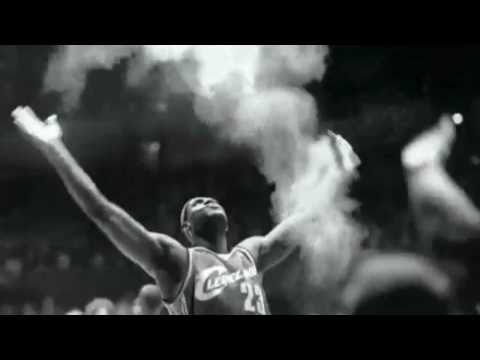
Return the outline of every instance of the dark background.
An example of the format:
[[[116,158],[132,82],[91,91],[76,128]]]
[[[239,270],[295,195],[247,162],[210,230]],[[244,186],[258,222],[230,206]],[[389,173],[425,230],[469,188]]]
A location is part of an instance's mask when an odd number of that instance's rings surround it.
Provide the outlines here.
[[[183,203],[192,196],[203,194],[216,197],[225,205],[232,221],[231,242],[235,243],[247,236],[266,233],[272,225],[269,213],[269,199],[271,188],[257,171],[251,158],[242,151],[217,140],[208,129],[195,120],[189,99],[185,97],[172,98],[166,111],[160,113],[151,107],[154,88],[128,89],[124,84],[125,65],[121,64],[112,71],[95,71],[91,73],[78,110],[67,114],[60,113],[67,145],[104,193],[153,231],[161,231],[181,239],[178,227],[178,216]],[[323,82],[311,84],[306,87],[319,104],[321,124],[338,131],[352,143],[363,160],[361,181],[354,186],[353,193],[362,203],[361,216],[370,229],[369,246],[385,249],[407,248],[410,244],[402,235],[406,220],[406,192],[399,159],[401,147],[415,134],[436,121],[442,112],[462,112],[466,121],[459,129],[459,138],[449,166],[451,174],[478,204],[480,148],[477,140],[480,134],[480,46],[438,47],[419,47],[331,46],[328,72]],[[133,265],[127,262],[77,208],[46,161],[19,137],[12,124],[10,113],[18,105],[31,105],[42,117],[60,111],[58,95],[42,93],[42,81],[48,60],[55,46],[0,46],[0,257],[3,312],[12,312],[12,306],[28,302],[37,308],[47,295],[53,297],[60,308],[83,305],[95,296],[108,296],[117,300],[149,280]],[[475,273],[476,251],[462,248],[459,252],[469,266],[469,271]],[[152,141],[162,145],[158,156],[145,150]],[[475,300],[477,295],[474,288],[466,295]]]

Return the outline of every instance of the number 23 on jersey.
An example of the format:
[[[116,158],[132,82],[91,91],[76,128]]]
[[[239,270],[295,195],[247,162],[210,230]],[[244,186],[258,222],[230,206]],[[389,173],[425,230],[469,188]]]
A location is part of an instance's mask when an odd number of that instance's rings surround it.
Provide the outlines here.
[[[266,314],[265,304],[262,289],[258,284],[252,284],[248,282],[242,282],[240,286],[241,293],[245,295],[244,310],[247,312],[255,313],[263,315],[267,315]]]

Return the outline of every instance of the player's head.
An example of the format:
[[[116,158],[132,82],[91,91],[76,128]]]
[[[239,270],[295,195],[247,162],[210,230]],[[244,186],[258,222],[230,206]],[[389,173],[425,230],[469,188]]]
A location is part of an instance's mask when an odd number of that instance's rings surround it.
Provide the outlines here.
[[[343,300],[348,312],[357,315],[433,315],[448,314],[452,309],[452,290],[450,281],[446,275],[432,264],[423,258],[411,255],[397,254],[399,255],[378,255],[368,259],[358,266],[344,292]]]
[[[101,298],[96,298],[98,299],[95,299],[87,305],[85,311],[85,315],[114,315],[115,311],[115,307],[114,305],[110,300]]]
[[[182,210],[180,219],[182,230],[189,241],[194,245],[206,245],[204,244],[199,244],[198,241],[216,241],[218,235],[225,234],[228,230],[228,218],[225,210],[215,199],[206,197],[198,197],[190,200],[185,204]],[[212,246],[216,244],[208,244]]]
[[[145,285],[140,291],[134,305],[134,313],[137,315],[160,315],[164,306],[163,301],[163,297],[161,292],[158,286],[152,285]]]

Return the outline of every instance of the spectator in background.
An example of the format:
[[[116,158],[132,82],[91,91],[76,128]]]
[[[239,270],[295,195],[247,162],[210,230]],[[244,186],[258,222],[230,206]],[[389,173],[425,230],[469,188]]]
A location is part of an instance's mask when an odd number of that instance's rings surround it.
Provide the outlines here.
[[[145,285],[140,291],[138,296],[135,300],[133,309],[134,315],[168,315],[168,313],[164,306],[163,301],[163,297],[161,292],[158,286],[152,285]]]
[[[120,300],[116,303],[116,315],[126,316],[135,314],[134,313],[134,306],[133,301],[125,297]]]
[[[480,211],[466,193],[450,176],[445,168],[445,164],[449,156],[456,137],[456,129],[453,117],[443,115],[438,124],[416,137],[404,150],[402,154],[402,161],[406,174],[409,198],[415,221],[415,231],[417,240],[422,243],[425,250],[431,253],[434,247],[434,242],[464,242],[480,236]]]
[[[82,311],[79,309],[73,309],[66,313],[66,315],[84,315]]]
[[[115,307],[113,303],[109,300],[104,298],[99,298],[95,299],[86,306],[85,315],[93,316],[100,315],[114,315],[115,313]]]
[[[437,268],[433,263],[422,257],[410,254],[381,254],[379,255],[371,255],[367,257],[357,265],[343,293],[342,300],[346,314],[361,315],[444,315],[453,313],[453,294],[451,282],[447,275]]]
[[[55,315],[56,313],[56,307],[54,299],[50,297],[46,297],[43,301],[42,303],[41,310],[41,314],[44,315]]]
[[[29,303],[27,303],[23,306],[22,311],[22,315],[37,315],[37,313],[33,305]]]
[[[0,313],[3,315],[15,315],[16,313],[15,307],[9,304],[5,304],[0,307]]]

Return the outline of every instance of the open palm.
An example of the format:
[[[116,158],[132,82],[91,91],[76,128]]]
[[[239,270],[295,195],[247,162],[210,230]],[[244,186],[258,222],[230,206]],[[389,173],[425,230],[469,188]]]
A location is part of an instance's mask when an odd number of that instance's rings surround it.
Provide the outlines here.
[[[62,136],[62,130],[57,121],[57,116],[51,116],[44,122],[38,118],[36,114],[28,107],[20,107],[13,111],[12,115],[14,118],[14,123],[22,133],[24,135],[31,141],[38,146],[47,145],[53,141],[60,139]]]

